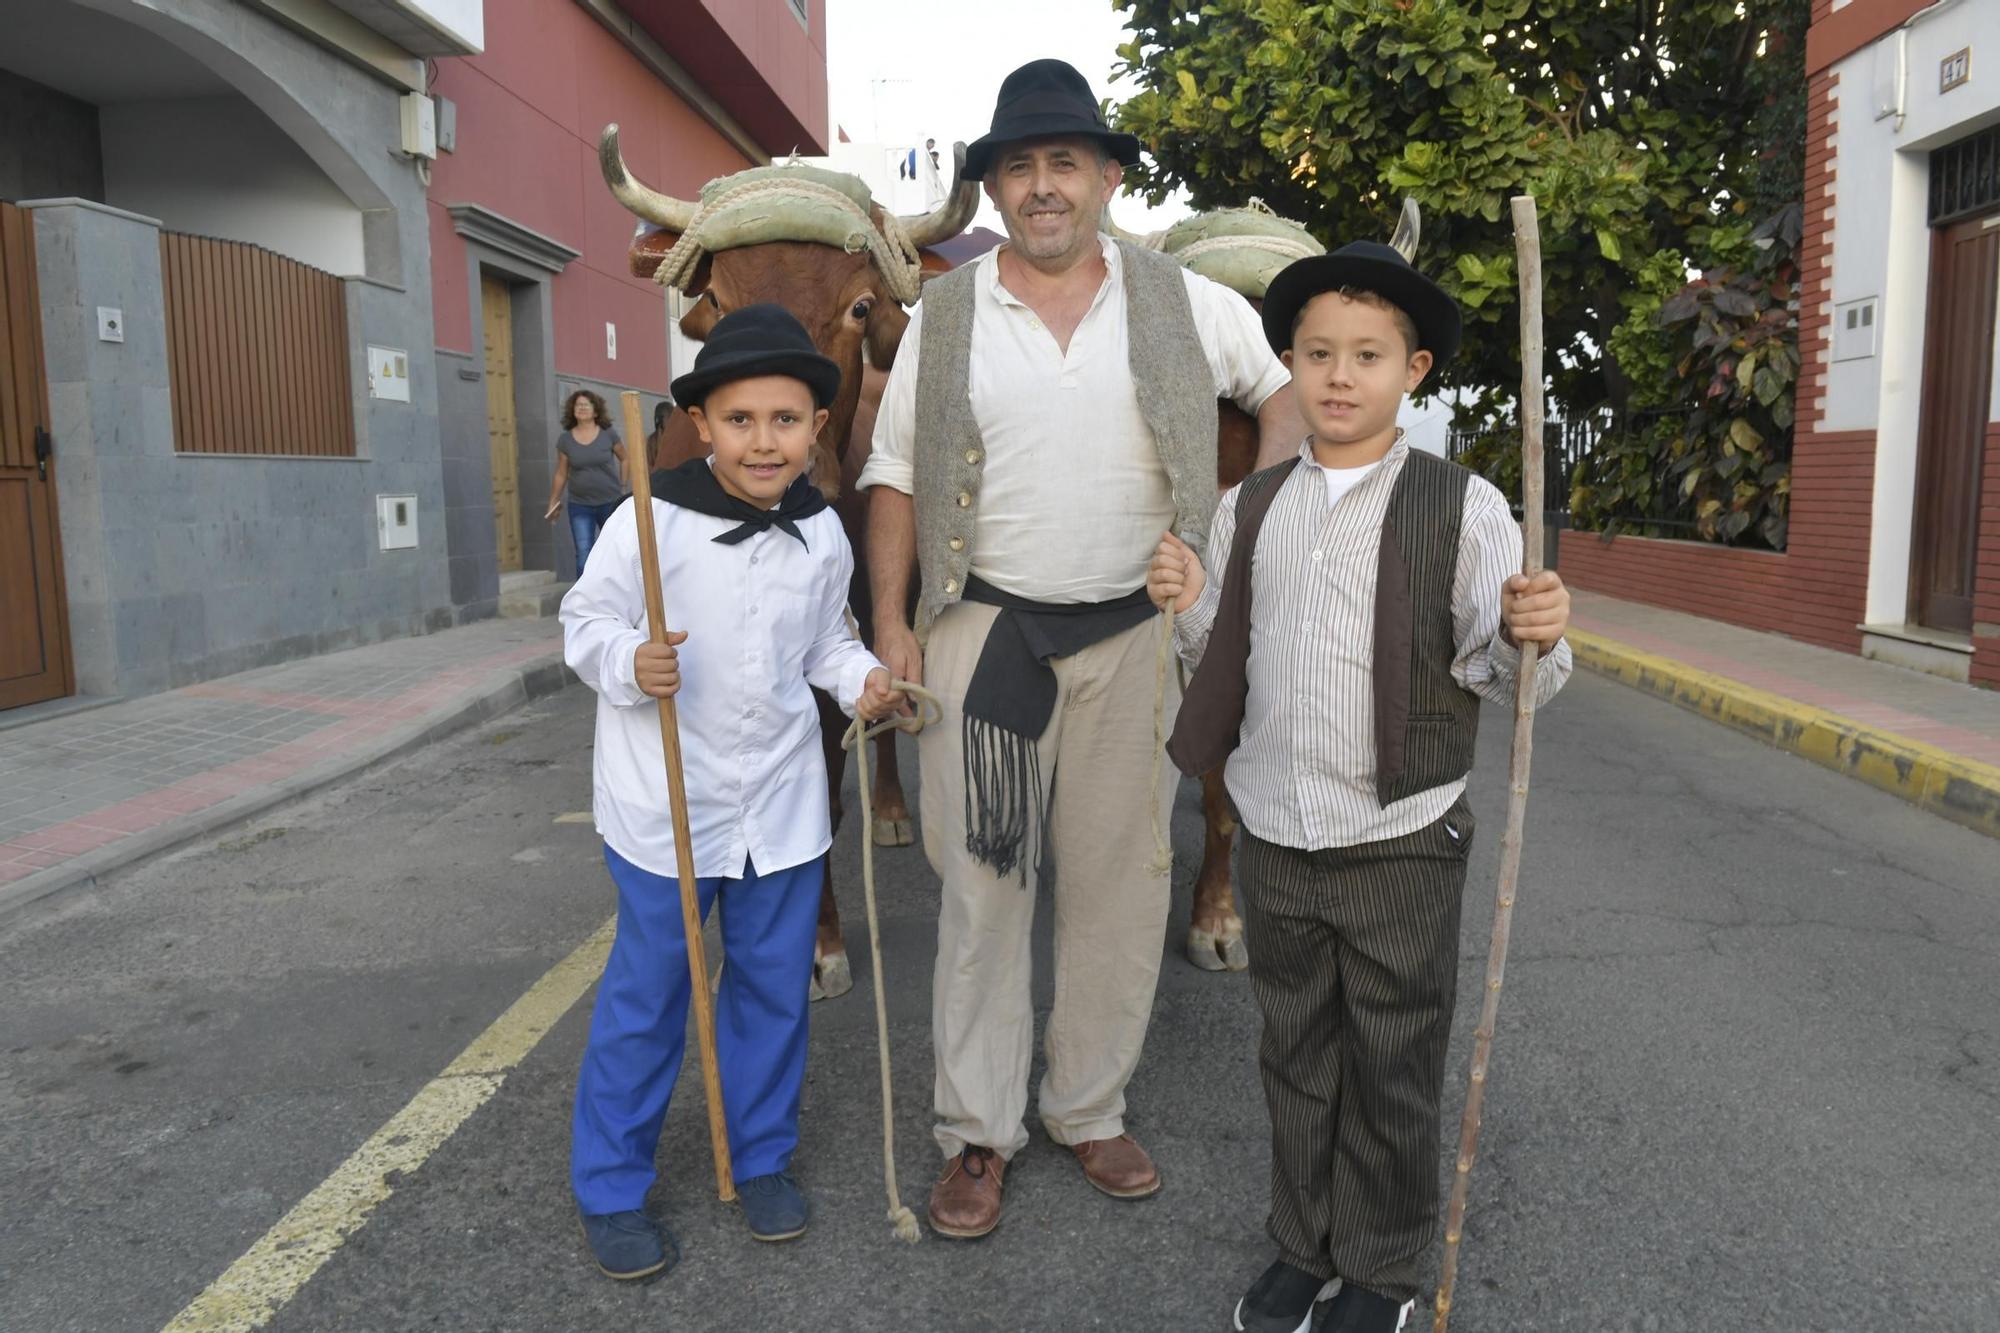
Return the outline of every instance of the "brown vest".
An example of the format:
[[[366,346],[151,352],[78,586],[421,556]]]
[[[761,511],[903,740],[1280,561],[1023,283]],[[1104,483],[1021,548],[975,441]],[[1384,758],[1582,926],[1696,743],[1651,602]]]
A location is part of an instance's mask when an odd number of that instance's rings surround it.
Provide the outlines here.
[[[1389,500],[1379,548],[1375,600],[1373,678],[1378,800],[1383,806],[1461,778],[1472,769],[1479,697],[1458,685],[1450,672],[1457,653],[1452,603],[1465,491],[1470,474],[1461,467],[1410,449]],[[1203,659],[1188,686],[1167,750],[1182,772],[1196,777],[1221,765],[1239,744],[1248,691],[1253,555],[1264,517],[1300,458],[1255,473],[1240,485],[1235,502],[1236,530],[1221,587],[1220,604]]]

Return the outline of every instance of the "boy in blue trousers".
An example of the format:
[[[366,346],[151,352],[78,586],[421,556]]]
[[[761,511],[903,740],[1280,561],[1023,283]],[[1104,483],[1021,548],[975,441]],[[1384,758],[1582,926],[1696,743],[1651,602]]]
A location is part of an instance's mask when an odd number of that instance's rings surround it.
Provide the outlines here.
[[[561,608],[566,662],[597,694],[593,814],[618,896],[617,931],[598,994],[575,1100],[571,1180],[594,1261],[610,1278],[638,1279],[666,1271],[679,1259],[674,1237],[643,1213],[665,1114],[683,1060],[690,980],[656,699],[676,696],[700,911],[719,901],[725,961],[715,1012],[720,1078],[736,1184],[752,1236],[772,1242],[804,1234],[809,1207],[791,1175],[806,1054],[808,997],[824,855],[832,842],[815,685],[851,712],[873,721],[901,705],[887,671],[848,631],[845,611],[854,557],[836,516],[803,472],[840,382],[839,370],[781,306],[736,310],[717,323],[691,370],[671,385],[714,454],[657,475],[653,503],[665,606],[675,625],[663,645],[649,641],[634,513],[629,503],[613,514]]]

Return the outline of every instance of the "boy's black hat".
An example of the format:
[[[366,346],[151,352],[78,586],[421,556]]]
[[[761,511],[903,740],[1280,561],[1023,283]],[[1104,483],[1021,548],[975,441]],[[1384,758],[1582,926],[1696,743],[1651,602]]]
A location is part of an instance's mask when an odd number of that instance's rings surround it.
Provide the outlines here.
[[[685,408],[700,405],[715,388],[736,380],[769,375],[789,376],[808,384],[818,408],[828,408],[838,391],[842,375],[836,363],[819,352],[803,325],[784,307],[769,303],[747,306],[724,315],[711,330],[696,357],[693,369],[671,381],[671,394],[676,403]]]
[[[1452,298],[1410,264],[1398,250],[1379,242],[1355,241],[1329,253],[1296,260],[1271,281],[1262,306],[1262,322],[1270,347],[1280,355],[1291,348],[1295,321],[1306,304],[1317,295],[1343,287],[1374,292],[1409,314],[1418,331],[1418,350],[1430,350],[1436,368],[1450,361],[1460,345],[1462,330],[1460,311]]]
[[[963,170],[964,179],[984,179],[998,148],[1008,143],[1048,137],[1081,136],[1099,140],[1113,158],[1128,167],[1140,161],[1140,143],[1136,136],[1111,130],[1104,120],[1098,103],[1083,75],[1071,65],[1058,59],[1039,59],[1012,71],[1001,84],[990,132],[967,147]]]

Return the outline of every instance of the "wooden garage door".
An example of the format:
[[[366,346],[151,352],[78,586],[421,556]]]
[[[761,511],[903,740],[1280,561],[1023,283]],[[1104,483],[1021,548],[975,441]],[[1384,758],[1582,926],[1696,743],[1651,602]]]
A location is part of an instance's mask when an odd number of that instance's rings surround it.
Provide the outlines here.
[[[22,210],[0,202],[0,710],[70,694],[73,688],[56,521],[55,478],[35,283],[30,216]]]

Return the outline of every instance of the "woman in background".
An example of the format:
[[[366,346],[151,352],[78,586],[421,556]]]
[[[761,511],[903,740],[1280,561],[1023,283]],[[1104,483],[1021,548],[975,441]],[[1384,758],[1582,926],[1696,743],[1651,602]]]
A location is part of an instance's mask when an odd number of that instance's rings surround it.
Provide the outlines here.
[[[581,574],[596,538],[626,493],[624,447],[610,421],[604,400],[593,391],[578,389],[565,400],[561,420],[563,431],[557,442],[558,459],[545,518],[552,523],[563,506],[564,490],[568,488],[568,517],[576,551],[577,575]]]

